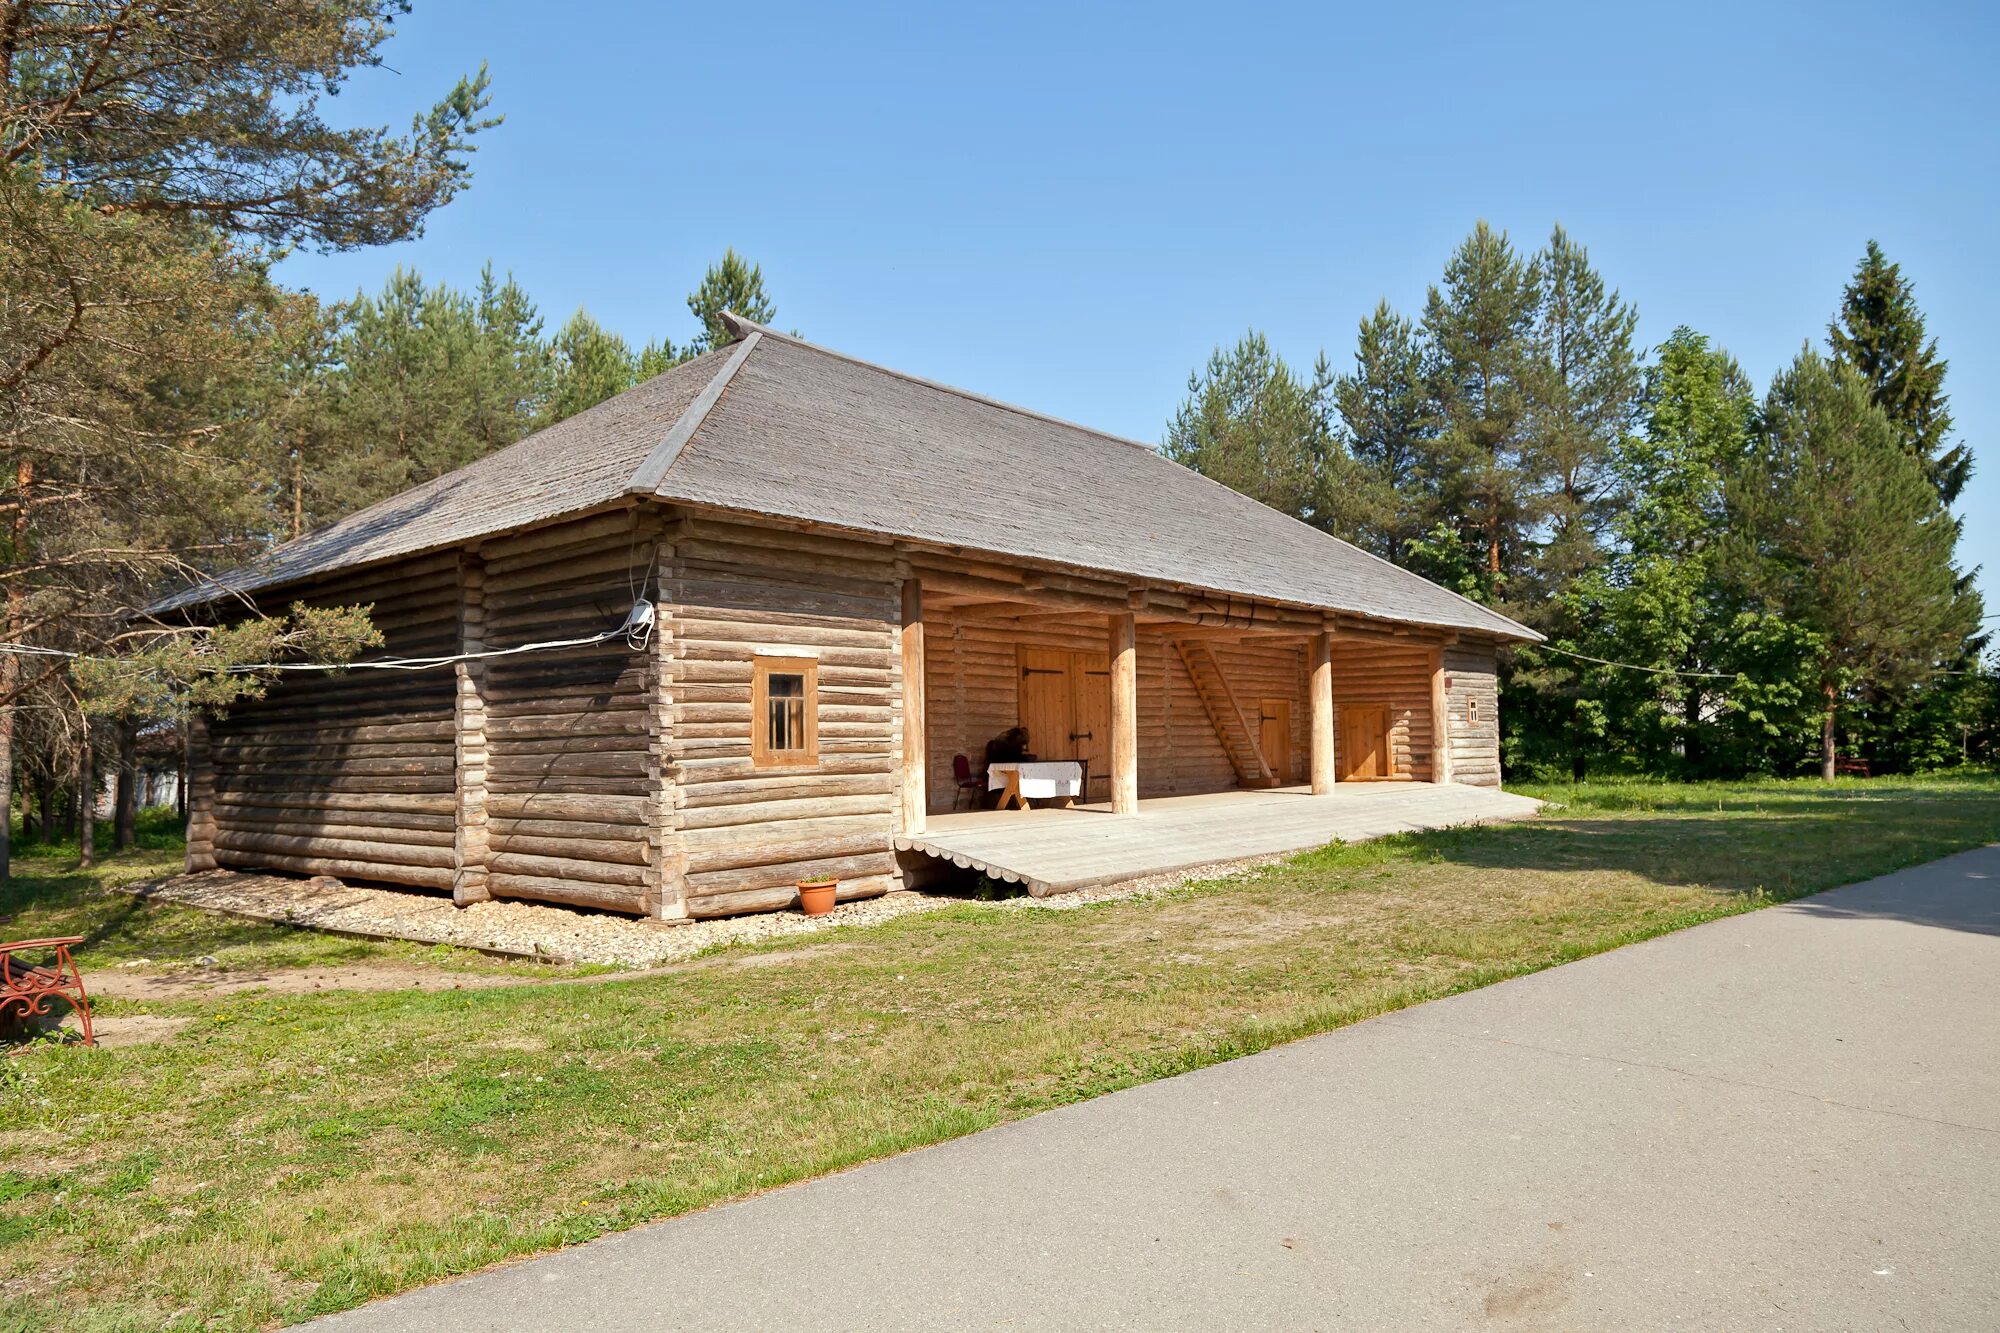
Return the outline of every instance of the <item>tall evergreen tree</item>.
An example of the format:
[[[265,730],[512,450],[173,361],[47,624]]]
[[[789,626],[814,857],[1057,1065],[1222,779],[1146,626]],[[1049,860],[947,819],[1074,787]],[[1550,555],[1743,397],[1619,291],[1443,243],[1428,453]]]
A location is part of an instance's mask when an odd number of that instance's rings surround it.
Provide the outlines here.
[[[1358,540],[1367,548],[1398,564],[1406,562],[1409,543],[1430,529],[1438,518],[1434,501],[1433,453],[1440,424],[1425,376],[1426,352],[1416,326],[1383,301],[1361,323],[1357,337],[1354,371],[1335,380],[1333,394],[1363,486],[1356,496]]]
[[[237,510],[258,492],[245,461],[258,455],[234,380],[271,305],[265,244],[349,248],[406,238],[468,182],[472,139],[487,126],[485,74],[458,83],[403,136],[384,129],[335,127],[321,116],[352,71],[380,63],[380,49],[407,0],[190,0],[170,6],[6,4],[0,18],[0,146],[0,412],[0,470],[16,491],[5,564],[7,640],[93,648],[195,551],[208,560],[240,554]],[[9,654],[0,664],[0,814],[9,809],[16,701],[39,686]],[[231,550],[187,536],[186,524],[214,507]],[[7,822],[0,818],[0,878],[7,870]]]
[[[311,527],[463,465],[518,440],[534,426],[550,391],[547,353],[540,340],[541,323],[531,300],[511,279],[497,283],[489,269],[472,296],[443,284],[427,286],[419,274],[398,268],[377,296],[361,295],[338,309],[339,331],[334,347],[329,410],[336,439],[326,447],[319,482],[328,502]]]
[[[777,310],[766,294],[760,266],[750,263],[730,247],[719,262],[709,267],[697,289],[688,296],[688,307],[703,327],[687,353],[693,355],[727,344],[733,337],[721,317],[726,310],[758,324],[772,324]]]
[[[1533,376],[1534,334],[1541,282],[1535,264],[1517,254],[1507,237],[1482,221],[1449,259],[1441,285],[1430,290],[1422,323],[1431,359],[1429,376],[1442,421],[1435,473],[1441,500],[1467,542],[1474,545],[1496,595],[1505,600],[1505,581],[1517,573],[1538,516],[1529,469],[1529,382]]]
[[[1917,306],[1912,285],[1902,275],[1899,264],[1889,262],[1878,243],[1871,239],[1827,334],[1834,358],[1856,369],[1868,386],[1872,399],[1883,410],[1904,447],[1923,464],[1944,503],[1955,503],[1971,473],[1970,450],[1949,440],[1953,422],[1943,384],[1948,364],[1939,354],[1936,340],[1927,336],[1924,317]]]
[[[1264,335],[1251,330],[1231,349],[1216,348],[1205,367],[1190,376],[1188,395],[1168,427],[1161,451],[1169,458],[1323,530],[1338,531],[1337,508],[1346,459],[1332,439],[1327,402],[1330,371],[1309,382],[1296,375],[1270,347]]]
[[[638,363],[625,339],[605,329],[580,308],[554,337],[551,347],[552,371],[551,391],[544,413],[543,425],[565,419],[623,391],[634,384]]]
[[[1600,543],[1614,511],[1613,460],[1638,421],[1641,381],[1640,358],[1635,342],[1638,311],[1607,286],[1590,262],[1588,252],[1558,225],[1535,263],[1540,275],[1540,302],[1534,333],[1535,356],[1528,382],[1530,417],[1526,467],[1543,491],[1542,509],[1547,526],[1537,564],[1545,595],[1559,594],[1575,577],[1598,561]]]
[[[1733,561],[1738,581],[1769,610],[1820,638],[1821,768],[1827,779],[1835,775],[1839,717],[1846,699],[1866,688],[1905,686],[1928,678],[1957,651],[1979,622],[1979,600],[1965,592],[1953,560],[1957,535],[1931,477],[1873,398],[1870,383],[1854,366],[1825,360],[1808,348],[1774,381],[1764,406],[1762,437],[1730,495],[1738,546]]]

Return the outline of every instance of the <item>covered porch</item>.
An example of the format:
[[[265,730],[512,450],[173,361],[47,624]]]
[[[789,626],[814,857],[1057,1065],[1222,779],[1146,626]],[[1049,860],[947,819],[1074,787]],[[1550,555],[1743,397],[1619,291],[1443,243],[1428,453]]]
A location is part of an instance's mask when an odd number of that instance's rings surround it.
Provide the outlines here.
[[[1497,786],[1499,776],[1491,692],[1491,640],[1483,635],[1245,598],[984,562],[906,547],[901,634],[900,833],[913,837],[986,803],[988,744],[1013,728],[1025,729],[1027,758],[1077,762],[1087,776],[1080,805],[1122,817],[1137,817],[1145,801],[1260,790],[1323,797],[1357,784]]]
[[[913,878],[957,868],[1020,884],[1035,897],[1224,861],[1301,851],[1336,840],[1358,841],[1394,833],[1524,818],[1539,810],[1539,801],[1494,789],[1453,784],[1338,784],[1318,796],[1303,784],[1259,790],[1232,790],[1139,800],[1131,812],[1117,815],[1108,803],[1019,811],[972,811],[931,816],[923,833],[898,836],[896,846]]]

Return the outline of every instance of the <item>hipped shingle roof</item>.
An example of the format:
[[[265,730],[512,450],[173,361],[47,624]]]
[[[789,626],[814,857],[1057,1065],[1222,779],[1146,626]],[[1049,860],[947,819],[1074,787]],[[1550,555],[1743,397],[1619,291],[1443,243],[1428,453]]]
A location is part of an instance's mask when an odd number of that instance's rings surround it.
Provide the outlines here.
[[[737,322],[742,338],[475,463],[370,507],[162,604],[164,610],[286,584],[351,566],[446,547],[584,511],[636,494],[1085,568],[1148,581],[1517,639],[1539,638],[1516,622],[1167,460],[1146,446],[846,357],[755,325]]]

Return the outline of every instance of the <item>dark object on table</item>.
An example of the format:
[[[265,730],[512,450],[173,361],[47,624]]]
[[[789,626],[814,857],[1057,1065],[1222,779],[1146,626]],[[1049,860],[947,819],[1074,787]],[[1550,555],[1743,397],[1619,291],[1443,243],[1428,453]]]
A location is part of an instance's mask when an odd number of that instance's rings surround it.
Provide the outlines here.
[[[1022,762],[1031,761],[1034,757],[1028,750],[1030,739],[1028,729],[1018,725],[1009,729],[987,743],[985,750],[986,767],[989,771],[994,763]],[[982,802],[988,798],[980,797]]]

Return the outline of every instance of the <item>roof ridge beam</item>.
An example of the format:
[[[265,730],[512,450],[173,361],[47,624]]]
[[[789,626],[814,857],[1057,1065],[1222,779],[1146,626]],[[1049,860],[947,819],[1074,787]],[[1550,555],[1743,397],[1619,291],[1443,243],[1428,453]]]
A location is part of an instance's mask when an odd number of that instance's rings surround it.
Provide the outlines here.
[[[752,332],[739,344],[721,368],[683,412],[666,435],[641,463],[626,486],[626,494],[651,495],[657,491],[665,476],[760,340],[762,332]]]

